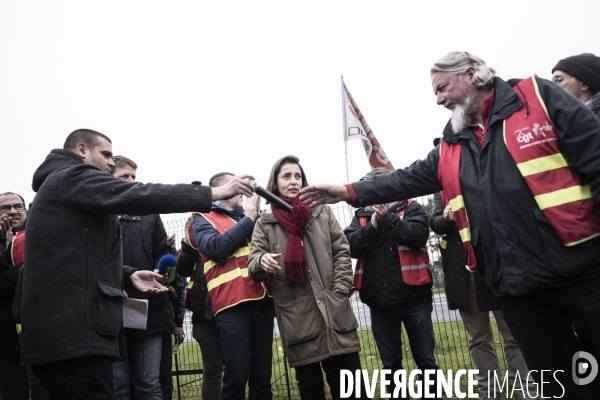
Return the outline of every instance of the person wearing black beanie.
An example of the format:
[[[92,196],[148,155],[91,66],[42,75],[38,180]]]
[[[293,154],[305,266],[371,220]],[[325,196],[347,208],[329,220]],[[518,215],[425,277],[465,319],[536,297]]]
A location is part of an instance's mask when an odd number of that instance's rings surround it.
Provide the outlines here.
[[[552,80],[558,85],[576,97],[590,107],[596,114],[600,113],[600,58],[591,53],[581,53],[583,54],[573,56],[560,60],[552,70],[553,75]]]

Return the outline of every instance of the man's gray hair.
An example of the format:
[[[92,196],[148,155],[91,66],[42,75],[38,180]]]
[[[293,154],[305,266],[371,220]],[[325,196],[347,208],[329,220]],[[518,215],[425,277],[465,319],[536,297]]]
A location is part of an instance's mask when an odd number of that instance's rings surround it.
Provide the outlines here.
[[[469,67],[473,67],[475,69],[474,82],[477,87],[481,89],[492,87],[493,79],[497,72],[492,68],[487,66],[482,59],[472,54],[465,52],[451,52],[438,60],[433,66],[430,71],[431,76],[437,72],[451,73],[459,75],[465,73]]]

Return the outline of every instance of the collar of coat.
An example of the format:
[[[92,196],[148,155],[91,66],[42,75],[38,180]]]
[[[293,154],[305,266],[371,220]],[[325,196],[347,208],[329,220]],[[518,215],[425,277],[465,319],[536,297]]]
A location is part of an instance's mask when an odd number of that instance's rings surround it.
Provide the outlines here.
[[[590,108],[593,112],[599,116],[600,116],[600,92],[598,92],[589,100],[585,103],[586,106]]]
[[[493,106],[488,119],[488,131],[492,125],[498,121],[502,121],[519,109],[524,105],[512,87],[518,83],[521,79],[514,79],[507,81],[502,80],[501,78],[495,77],[493,82],[494,88],[494,99]],[[452,130],[450,120],[446,126],[443,133],[443,140],[451,144],[457,144],[466,140],[475,139],[469,127],[456,135]]]

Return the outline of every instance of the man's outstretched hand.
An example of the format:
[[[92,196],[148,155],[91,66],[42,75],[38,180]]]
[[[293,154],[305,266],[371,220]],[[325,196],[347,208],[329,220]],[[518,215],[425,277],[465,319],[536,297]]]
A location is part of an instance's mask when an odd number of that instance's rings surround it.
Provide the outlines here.
[[[243,195],[248,197],[252,197],[255,189],[248,179],[254,179],[253,175],[245,174],[233,178],[224,185],[222,186],[212,188],[212,193],[211,200],[213,201],[230,199],[231,198],[239,195]]]
[[[303,203],[312,208],[318,205],[325,204],[333,204],[342,201],[350,201],[351,197],[345,186],[325,184],[318,184],[305,187],[300,192],[300,196],[299,198]]]
[[[137,271],[132,274],[130,279],[132,284],[136,289],[146,293],[159,293],[168,291],[168,288],[164,286],[158,281],[164,281],[164,276],[150,271],[143,270],[141,271]]]

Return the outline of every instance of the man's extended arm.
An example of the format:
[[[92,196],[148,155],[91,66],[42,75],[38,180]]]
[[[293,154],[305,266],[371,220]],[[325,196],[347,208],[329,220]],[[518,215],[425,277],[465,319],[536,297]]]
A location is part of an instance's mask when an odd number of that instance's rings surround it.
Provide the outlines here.
[[[59,181],[57,190],[63,202],[87,212],[96,213],[119,214],[124,213],[141,215],[195,211],[209,211],[213,201],[227,199],[240,194],[252,196],[254,188],[245,178],[250,175],[235,177],[221,187],[213,188],[196,184],[155,184],[129,183],[102,172],[90,165],[82,164],[71,168],[68,174],[64,174]]]
[[[355,206],[365,206],[375,204],[383,204],[425,195],[443,190],[437,178],[437,170],[439,159],[439,151],[437,147],[428,154],[426,159],[417,161],[410,166],[402,170],[397,170],[391,173],[377,176],[358,182],[352,183],[350,190],[345,186],[324,184],[312,185],[302,189],[300,199],[306,204],[313,207],[320,204],[331,204],[343,201],[349,202]]]

